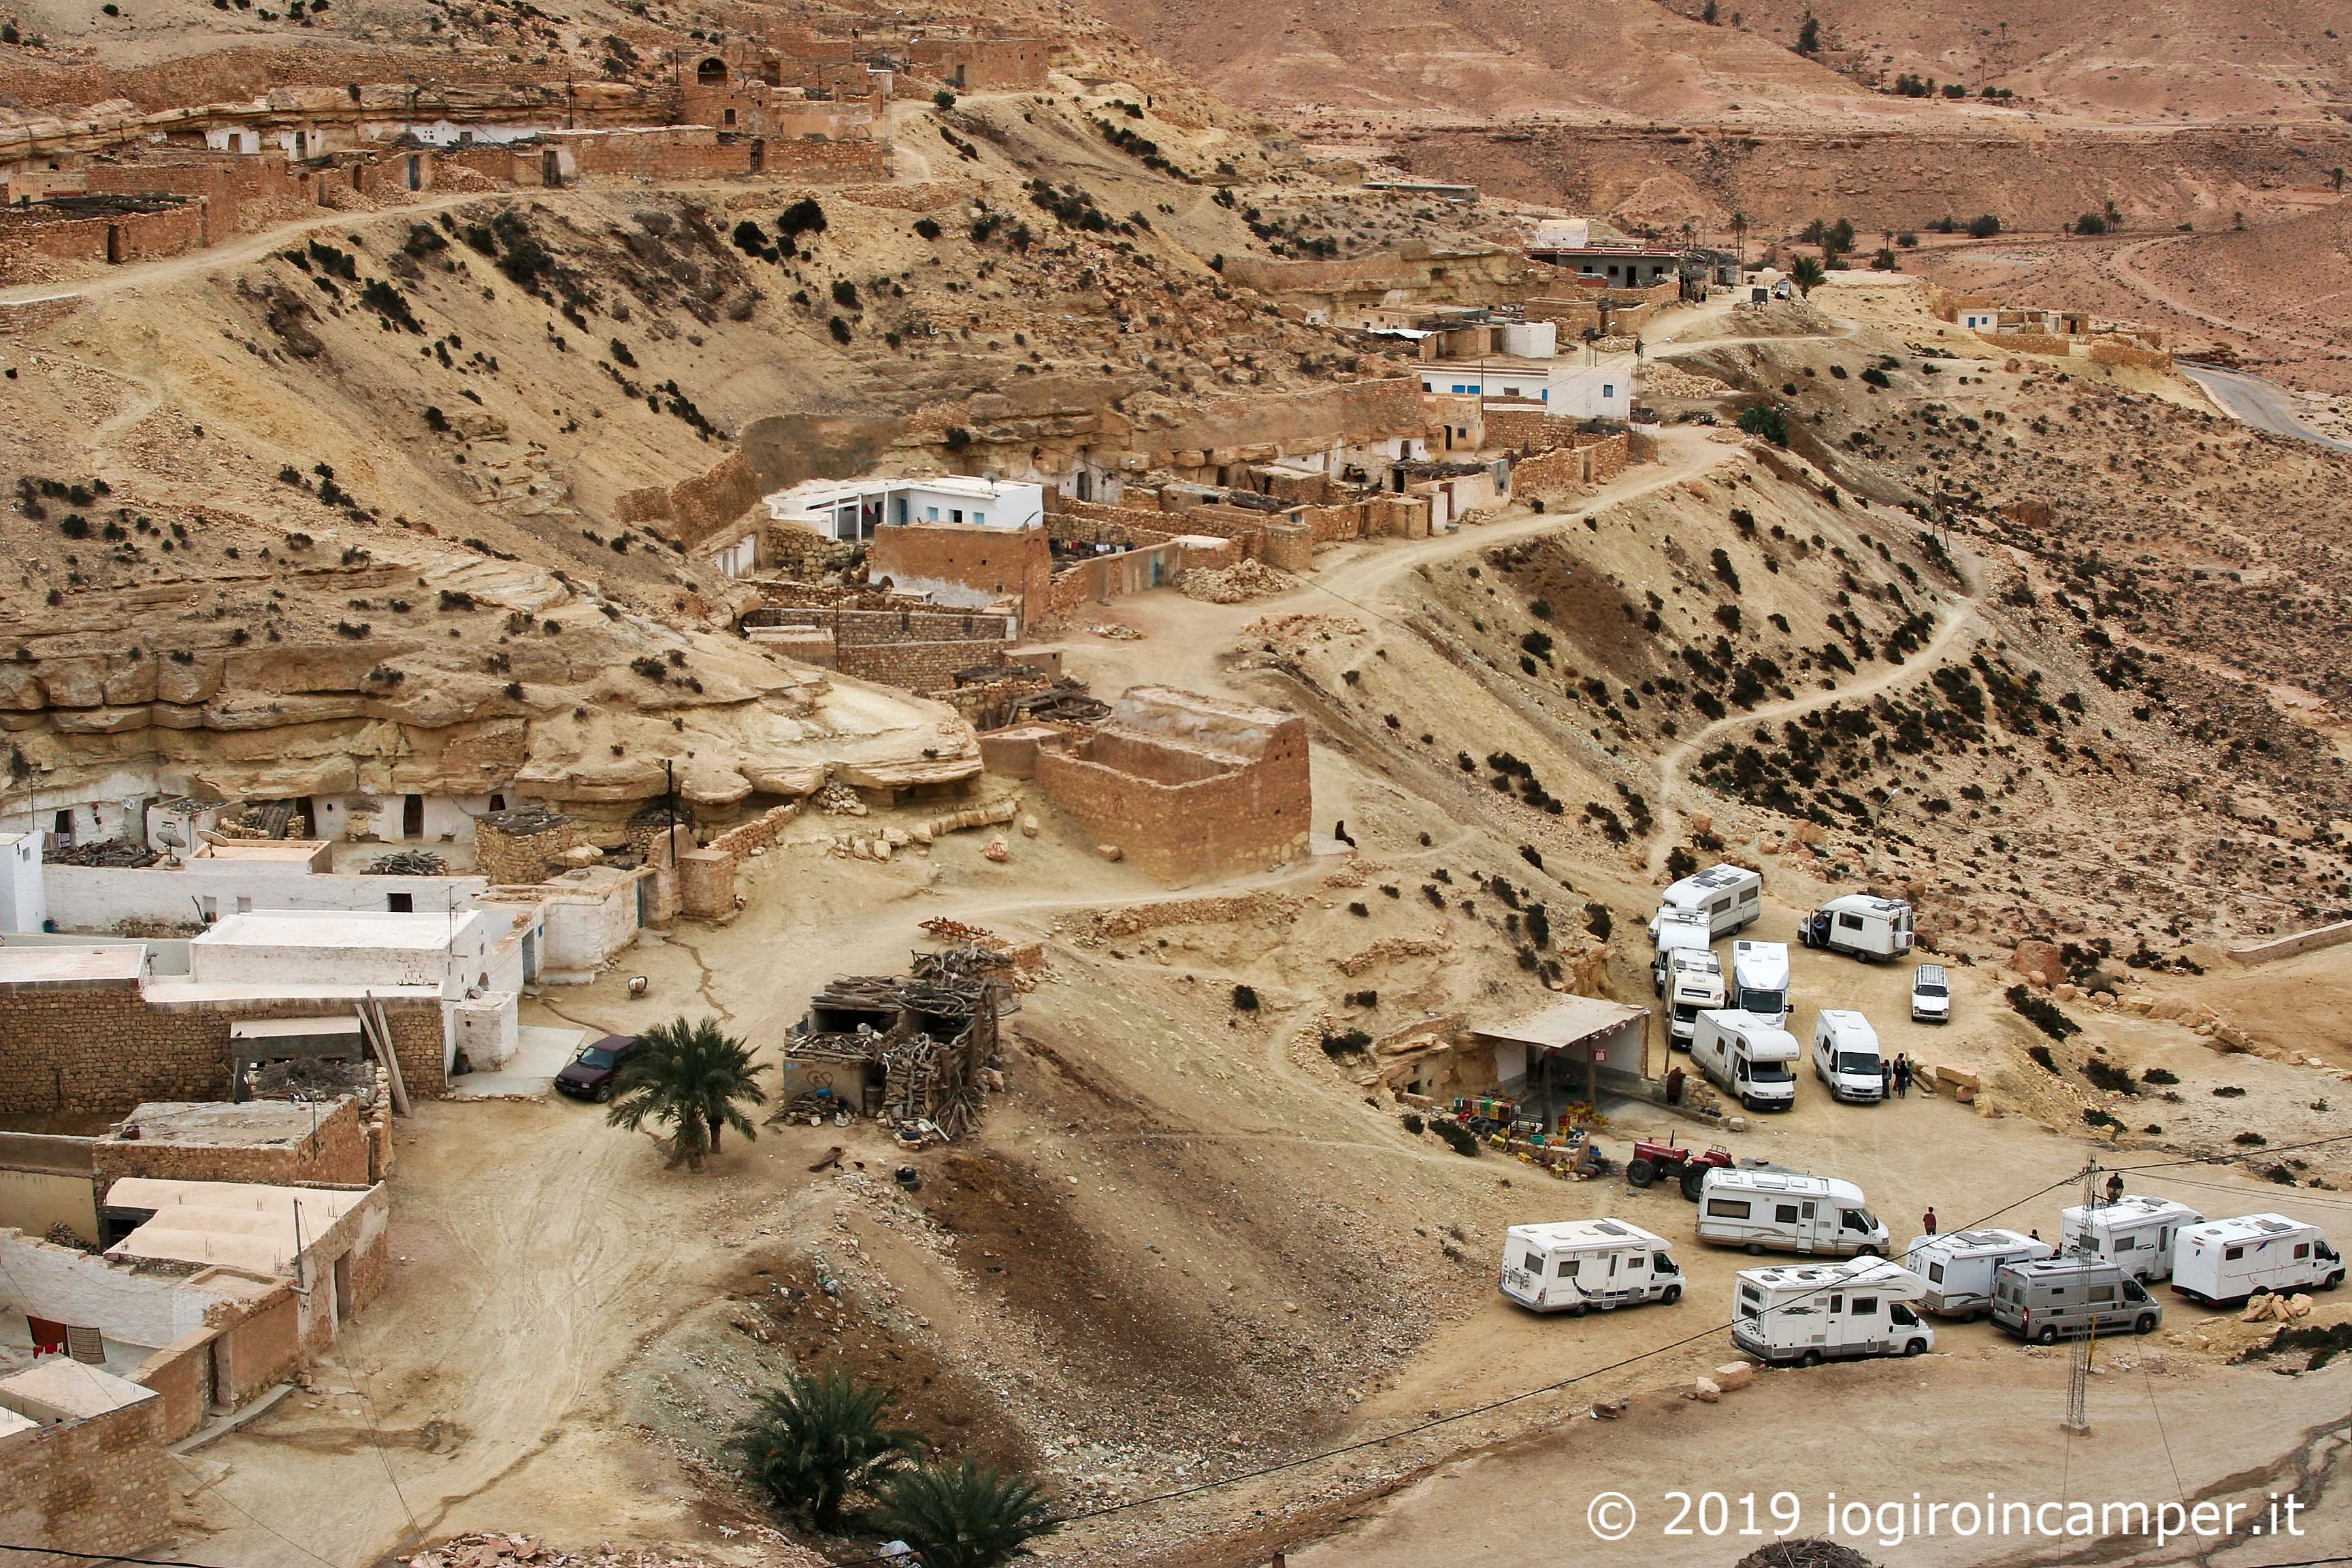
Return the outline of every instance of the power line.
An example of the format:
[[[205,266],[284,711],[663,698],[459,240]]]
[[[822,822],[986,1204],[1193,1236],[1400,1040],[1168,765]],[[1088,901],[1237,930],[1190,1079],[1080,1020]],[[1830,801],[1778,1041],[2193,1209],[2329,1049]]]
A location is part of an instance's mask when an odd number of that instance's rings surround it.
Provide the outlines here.
[[[36,1556],[63,1557],[84,1562],[146,1564],[151,1568],[227,1568],[224,1565],[133,1555],[89,1552],[51,1546],[31,1546],[0,1542],[0,1552]]]

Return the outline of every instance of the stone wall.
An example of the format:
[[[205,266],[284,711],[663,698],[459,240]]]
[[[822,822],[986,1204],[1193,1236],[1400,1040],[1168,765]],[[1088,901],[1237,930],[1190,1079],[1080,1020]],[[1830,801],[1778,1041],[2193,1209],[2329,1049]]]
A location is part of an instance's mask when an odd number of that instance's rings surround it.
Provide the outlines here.
[[[197,1429],[214,1398],[213,1348],[217,1331],[208,1328],[192,1331],[150,1355],[129,1374],[129,1380],[153,1391],[162,1398],[164,1407],[163,1429],[165,1442],[176,1441]]]
[[[104,982],[68,987],[0,990],[0,1115],[35,1115],[55,1111],[118,1115],[144,1100],[226,1100],[228,1090],[227,1020],[160,1014],[149,1006],[135,982]]]
[[[495,826],[488,817],[477,821],[475,828],[475,858],[478,871],[493,886],[524,885],[544,881],[554,871],[562,868],[560,857],[584,842],[580,824],[571,820],[535,834],[514,834]]]
[[[1013,530],[910,522],[882,527],[867,543],[867,575],[874,583],[889,583],[901,592],[924,592],[939,603],[970,607],[1000,601],[1015,604],[1024,623],[1038,616],[1047,602],[1053,571],[1047,531],[1042,526]]]
[[[119,1115],[145,1101],[226,1100],[229,1091],[228,1044],[231,1023],[246,1018],[316,1016],[351,1012],[351,1002],[320,1000],[150,1003],[134,983],[102,983],[50,988],[0,989],[0,1115],[36,1115],[57,1111]],[[439,1002],[402,998],[383,1002],[407,1090],[413,1098],[433,1098],[446,1092],[443,1015]]]
[[[16,335],[36,331],[61,321],[78,312],[85,303],[83,296],[72,292],[40,299],[0,303],[0,335]]]
[[[739,856],[749,854],[751,850],[772,847],[785,827],[800,815],[802,805],[797,802],[790,802],[772,808],[711,838],[704,847]]]
[[[93,1141],[93,1177],[101,1194],[121,1179],[134,1177],[280,1185],[311,1183],[342,1185],[369,1185],[372,1158],[367,1131],[357,1098],[344,1095],[323,1110],[313,1131],[290,1143],[200,1142],[109,1136]]]
[[[1092,836],[1155,877],[1178,884],[1276,868],[1306,851],[1312,804],[1305,721],[1279,712],[1138,689],[1122,699],[1114,721],[1061,751],[1041,748],[1034,757],[1034,776],[1043,792]]]
[[[1511,471],[1512,490],[1517,497],[1546,499],[1567,494],[1587,486],[1603,483],[1622,471],[1628,460],[1628,438],[1622,433],[1580,446],[1560,446],[1514,461]]]
[[[141,1552],[163,1539],[170,1526],[171,1466],[165,1452],[165,1399],[156,1395],[89,1419],[37,1427],[0,1439],[0,1540],[40,1544],[82,1552],[128,1554]]]
[[[795,650],[790,629],[802,626],[831,636],[831,655],[825,666],[851,676],[921,693],[951,688],[955,671],[994,663],[1019,640],[1020,628],[1003,612],[976,611],[970,614],[875,609],[833,608],[803,610],[777,609],[748,629],[754,639],[793,657],[805,657]]]

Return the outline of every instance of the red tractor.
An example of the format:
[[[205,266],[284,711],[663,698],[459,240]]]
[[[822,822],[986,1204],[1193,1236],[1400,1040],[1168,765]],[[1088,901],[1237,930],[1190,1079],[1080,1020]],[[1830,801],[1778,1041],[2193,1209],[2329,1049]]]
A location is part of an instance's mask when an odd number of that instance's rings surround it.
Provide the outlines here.
[[[1644,1190],[1662,1179],[1676,1184],[1686,1199],[1695,1202],[1699,1198],[1708,1169],[1730,1167],[1734,1162],[1729,1151],[1713,1146],[1703,1152],[1677,1144],[1670,1132],[1662,1140],[1654,1138],[1636,1140],[1624,1171],[1629,1184]]]

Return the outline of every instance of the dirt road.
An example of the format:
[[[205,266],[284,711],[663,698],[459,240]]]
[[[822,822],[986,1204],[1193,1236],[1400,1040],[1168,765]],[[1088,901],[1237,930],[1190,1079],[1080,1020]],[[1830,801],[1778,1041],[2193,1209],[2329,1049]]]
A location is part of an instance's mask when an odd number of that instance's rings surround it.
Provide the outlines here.
[[[2303,423],[2295,414],[2289,395],[2274,384],[2259,377],[2183,362],[2178,365],[2182,374],[2203,389],[2224,410],[2250,426],[2276,435],[2311,442],[2338,451],[2352,452],[2352,444],[2332,437]]]

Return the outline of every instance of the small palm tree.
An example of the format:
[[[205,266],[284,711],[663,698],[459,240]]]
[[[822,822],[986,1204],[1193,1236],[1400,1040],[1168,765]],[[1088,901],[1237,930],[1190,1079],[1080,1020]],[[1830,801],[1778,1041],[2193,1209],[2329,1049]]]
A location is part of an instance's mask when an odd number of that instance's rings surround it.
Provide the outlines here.
[[[850,1491],[872,1488],[908,1461],[925,1443],[919,1432],[883,1425],[887,1392],[858,1384],[832,1368],[819,1377],[788,1372],[782,1386],[760,1396],[759,1409],[739,1431],[734,1447],[746,1462],[747,1474],[765,1489],[782,1508],[825,1533],[838,1530],[844,1503]]]
[[[1057,1527],[1042,1489],[1025,1478],[1007,1474],[964,1458],[952,1466],[932,1465],[900,1471],[889,1481],[876,1524],[912,1546],[926,1568],[1003,1568],[1017,1557],[1030,1555],[1025,1542]]]
[[[761,1104],[766,1097],[753,1079],[765,1068],[751,1064],[750,1048],[744,1042],[723,1033],[711,1019],[689,1024],[682,1017],[647,1031],[641,1038],[646,1049],[620,1070],[607,1114],[608,1123],[635,1131],[649,1120],[672,1126],[669,1163],[698,1170],[705,1156],[717,1152],[722,1129],[731,1125],[747,1139],[756,1138],[755,1129],[738,1103]]]
[[[1812,289],[1826,281],[1826,271],[1822,262],[1811,257],[1798,257],[1791,262],[1789,275],[1802,295],[1809,297]]]

